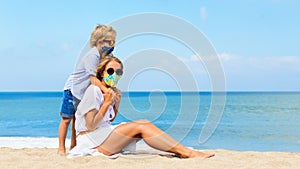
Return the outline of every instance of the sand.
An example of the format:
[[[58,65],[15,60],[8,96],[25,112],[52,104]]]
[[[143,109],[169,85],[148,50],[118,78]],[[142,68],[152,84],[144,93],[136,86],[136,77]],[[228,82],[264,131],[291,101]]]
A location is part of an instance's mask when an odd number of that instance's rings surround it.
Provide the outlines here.
[[[144,169],[148,168],[171,169],[186,169],[202,168],[209,169],[252,169],[256,168],[263,169],[300,169],[300,153],[280,152],[241,152],[225,150],[207,150],[204,152],[213,152],[217,155],[208,159],[181,159],[172,155],[172,154],[151,150],[147,150],[139,151],[135,154],[125,155],[121,155],[116,159],[110,159],[100,156],[92,156],[78,157],[70,159],[66,158],[66,156],[61,156],[56,153],[58,149],[52,148],[26,148],[20,149],[4,148],[0,148],[0,168],[6,169],[15,168],[29,168],[33,169],[38,168],[53,168],[57,169],[76,168],[80,169],[87,168],[99,168],[103,169],[110,168],[122,168],[129,169],[133,168]]]

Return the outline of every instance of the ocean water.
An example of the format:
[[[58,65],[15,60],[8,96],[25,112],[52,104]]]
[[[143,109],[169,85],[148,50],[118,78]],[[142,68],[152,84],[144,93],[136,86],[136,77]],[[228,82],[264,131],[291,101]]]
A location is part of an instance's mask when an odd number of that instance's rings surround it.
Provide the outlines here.
[[[215,93],[205,92],[189,92],[185,93],[177,92],[124,92],[119,113],[113,124],[140,119],[147,119],[151,121],[160,128],[185,145],[199,149],[227,149],[239,151],[277,151],[300,152],[300,92],[229,92],[222,96],[226,97],[224,109],[221,113],[210,111],[214,103],[212,97]],[[57,133],[60,120],[59,112],[61,104],[62,92],[0,92],[0,147],[16,147],[21,148],[30,145],[34,147],[57,147]],[[204,127],[212,127],[215,123],[217,128],[208,134],[208,138],[205,142],[198,140]],[[218,116],[216,118],[208,119],[208,117]],[[68,133],[68,138],[70,138],[70,133]]]

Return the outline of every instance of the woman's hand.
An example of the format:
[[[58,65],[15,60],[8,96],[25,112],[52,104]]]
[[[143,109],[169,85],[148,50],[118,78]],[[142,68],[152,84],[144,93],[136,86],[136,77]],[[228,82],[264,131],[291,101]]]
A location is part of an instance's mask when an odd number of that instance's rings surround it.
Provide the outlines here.
[[[100,107],[98,111],[95,109],[94,109],[90,111],[85,115],[86,125],[87,129],[90,131],[92,131],[96,129],[103,118],[108,110],[109,106],[113,103],[116,97],[116,95],[114,91],[110,88],[109,87],[105,93],[103,93],[104,101],[102,105]]]
[[[113,103],[116,97],[116,95],[114,91],[110,88],[108,88],[106,92],[103,94],[104,100],[105,103],[109,104],[109,105]]]
[[[114,100],[114,104],[113,108],[115,113],[116,113],[115,117],[111,120],[111,122],[115,119],[118,112],[119,107],[121,98],[122,96],[122,94],[120,90],[114,87],[115,88],[112,88],[115,93],[116,96]]]
[[[122,96],[122,94],[120,90],[114,87],[114,88],[111,89],[114,91],[116,98],[115,96],[114,102],[115,104],[119,104]]]

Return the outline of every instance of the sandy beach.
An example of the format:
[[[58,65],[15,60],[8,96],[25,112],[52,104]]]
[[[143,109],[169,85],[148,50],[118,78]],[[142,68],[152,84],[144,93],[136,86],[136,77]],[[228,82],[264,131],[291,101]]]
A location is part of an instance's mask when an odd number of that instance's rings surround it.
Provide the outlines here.
[[[69,159],[64,156],[56,155],[57,149],[53,148],[26,148],[20,149],[4,148],[0,148],[0,169],[23,168],[29,168],[33,169],[38,168],[54,168],[58,169],[75,168],[81,169],[84,168],[100,168],[104,169],[109,168],[124,168],[128,169],[135,168],[162,168],[166,169],[170,168],[175,169],[182,169],[186,168],[191,169],[195,168],[218,169],[222,168],[223,169],[251,169],[255,168],[264,169],[296,169],[300,168],[300,153],[280,152],[241,152],[225,150],[208,150],[205,152],[214,152],[217,156],[207,159],[181,159],[170,154],[153,150],[147,150],[139,151],[135,154],[127,155],[121,155],[116,159],[110,159],[100,156],[92,156],[78,157]]]

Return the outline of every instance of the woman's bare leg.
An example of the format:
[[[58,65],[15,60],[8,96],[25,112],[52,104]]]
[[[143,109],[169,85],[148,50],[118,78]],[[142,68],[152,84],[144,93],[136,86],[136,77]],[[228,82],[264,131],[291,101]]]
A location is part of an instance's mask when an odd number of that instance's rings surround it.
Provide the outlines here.
[[[215,154],[208,154],[193,150],[190,149],[182,145],[172,138],[167,134],[158,128],[150,122],[146,120],[140,120],[124,124],[117,127],[101,145],[97,147],[98,151],[99,151],[107,155],[111,155],[120,151],[133,140],[138,138],[142,138],[148,145],[154,148],[162,151],[171,152],[179,155],[185,158],[198,157],[207,158],[212,156]]]

